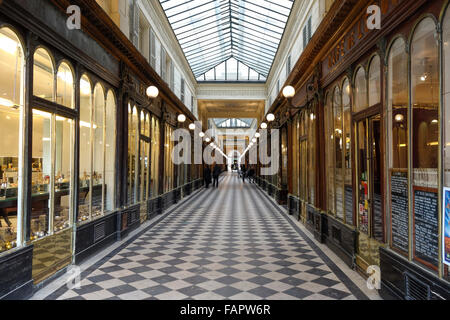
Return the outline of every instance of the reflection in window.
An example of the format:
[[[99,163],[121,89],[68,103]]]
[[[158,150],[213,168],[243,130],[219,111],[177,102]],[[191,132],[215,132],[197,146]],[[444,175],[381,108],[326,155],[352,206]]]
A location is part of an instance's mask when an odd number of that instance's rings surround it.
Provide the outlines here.
[[[81,78],[80,87],[80,156],[79,173],[80,177],[79,192],[79,216],[78,221],[84,221],[97,218],[102,216],[106,213],[115,209],[114,196],[115,188],[114,184],[115,156],[115,110],[116,104],[114,96],[111,90],[105,97],[105,92],[100,82],[95,86],[93,97],[91,93],[91,85],[88,77],[85,75]]]
[[[334,150],[334,127],[333,122],[332,99],[332,94],[328,92],[326,99],[324,115],[325,113],[325,135],[326,137],[325,142],[325,146],[326,150],[325,154],[327,185],[326,183],[327,193],[327,209],[331,214],[335,214],[335,201],[334,192],[335,179]]]
[[[165,160],[164,189],[164,193],[171,191],[174,187],[174,165],[171,157],[174,145],[174,143],[171,138],[173,133],[173,129],[170,125],[166,124],[165,127],[165,144],[164,148],[165,156]]]
[[[21,122],[24,100],[24,56],[22,46],[16,34],[10,28],[0,28],[0,60],[2,75],[0,79],[0,191],[0,252],[14,248],[17,244],[17,225],[20,218],[19,208],[17,199],[18,195],[18,191],[21,187],[21,183],[18,178],[20,169],[19,166],[21,155],[20,151],[21,147]]]
[[[101,85],[97,84],[94,89],[94,95],[93,118],[92,123],[93,145],[92,155],[93,153],[92,176],[92,213],[93,217],[101,215],[103,210],[102,203],[102,199],[103,171],[105,159],[104,156],[104,134],[103,130],[105,102],[105,96],[104,91]]]
[[[54,232],[62,230],[70,226],[71,216],[71,207],[72,191],[73,189],[71,184],[73,175],[72,171],[74,154],[73,156],[73,120],[58,116],[56,116],[55,129],[55,135],[54,184],[54,203],[53,228]]]
[[[139,134],[139,128],[138,111],[135,105],[132,109],[130,104],[129,106],[129,116],[128,123],[129,121],[128,134],[128,192],[128,204],[133,204],[137,203],[138,199],[138,192],[139,186],[137,185],[138,163],[137,158],[138,154]]]
[[[105,155],[104,184],[104,209],[105,213],[110,212],[115,209],[115,205],[114,201],[115,197],[115,163],[114,159],[116,159],[115,155],[116,127],[115,125],[116,121],[116,102],[113,91],[109,89],[107,96],[105,118]]]
[[[334,126],[334,140],[335,162],[335,176],[336,210],[336,214],[339,219],[343,219],[343,194],[344,196],[343,187],[344,182],[343,171],[343,152],[344,148],[343,125],[343,117],[341,97],[341,93],[339,87],[336,87],[334,91],[333,102]]]
[[[73,143],[74,139],[73,132],[73,120],[34,109],[33,112],[33,131],[32,166],[33,170],[32,175],[32,207],[30,223],[28,227],[30,232],[30,240],[35,240],[70,227],[72,211],[72,192]]]
[[[437,188],[438,184],[438,177],[437,172],[438,164],[439,118],[438,112],[439,98],[439,75],[438,46],[436,42],[436,27],[432,19],[428,18],[423,20],[418,26],[413,37],[411,47],[411,85],[413,113],[412,133],[413,141],[413,151],[414,185],[424,187]]]
[[[408,57],[404,40],[400,38],[395,41],[391,47],[388,60],[388,84],[387,88],[388,100],[388,128],[392,128],[392,131],[388,129],[389,139],[389,168],[392,170],[407,170],[408,166]]]
[[[91,83],[89,79],[86,75],[83,75],[80,81],[80,142],[79,146],[80,150],[79,159],[79,192],[78,199],[79,203],[78,210],[78,221],[85,221],[91,218],[91,185],[90,181],[91,171],[91,118],[92,94]]]
[[[34,54],[34,69],[33,74],[34,78],[33,83],[33,94],[39,97],[50,101],[54,101],[53,93],[54,87],[54,70],[53,63],[52,59],[46,49],[38,48]]]
[[[315,205],[315,201],[316,169],[317,164],[316,161],[316,115],[316,108],[314,104],[314,107],[309,111],[307,116],[308,126],[308,133],[307,131],[308,137],[308,202],[313,205]]]
[[[151,128],[152,132],[151,139],[152,143],[151,150],[151,177],[150,186],[151,198],[158,196],[160,192],[159,189],[159,167],[160,145],[160,128],[159,121],[156,117],[152,116],[152,121]]]
[[[52,149],[51,122],[51,114],[37,110],[33,110],[33,141],[32,154],[33,162],[32,166],[33,170],[32,177],[32,208],[30,228],[31,232],[30,234],[31,240],[43,237],[49,233],[50,193],[51,190],[50,185],[52,175],[51,160]],[[43,195],[42,199],[37,198],[38,195]]]
[[[57,93],[56,102],[61,105],[66,106],[64,107],[74,108],[74,87],[73,76],[71,68],[65,63],[61,63],[58,70],[57,75]]]
[[[346,214],[345,215],[345,223],[351,225],[353,224],[353,209],[350,209],[353,207],[353,203],[348,203],[351,199],[347,197],[349,192],[352,192],[352,154],[351,131],[351,98],[350,100],[351,88],[348,79],[345,79],[343,83],[342,90],[342,99],[344,118],[343,130],[344,154],[344,189],[345,187],[344,193],[346,193],[344,196],[345,203],[344,205]]]
[[[378,55],[374,56],[370,64],[369,71],[369,106],[372,106],[380,103],[381,101],[381,78],[380,63],[380,59]]]
[[[358,112],[364,110],[367,106],[367,89],[366,76],[363,67],[359,68],[356,74],[355,81],[355,95],[354,112]]]

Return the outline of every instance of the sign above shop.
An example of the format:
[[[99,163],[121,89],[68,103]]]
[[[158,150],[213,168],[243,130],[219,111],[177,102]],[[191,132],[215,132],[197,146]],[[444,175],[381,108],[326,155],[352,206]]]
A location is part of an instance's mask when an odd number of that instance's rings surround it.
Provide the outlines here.
[[[357,45],[363,41],[370,32],[375,32],[377,28],[373,29],[369,29],[370,23],[372,21],[374,12],[371,8],[373,4],[364,10],[364,14],[356,21],[345,35],[330,52],[323,64],[323,75],[326,75],[339,65],[347,54],[353,50]],[[381,28],[382,26],[382,19],[392,12],[402,0],[378,0],[378,5],[381,11]]]

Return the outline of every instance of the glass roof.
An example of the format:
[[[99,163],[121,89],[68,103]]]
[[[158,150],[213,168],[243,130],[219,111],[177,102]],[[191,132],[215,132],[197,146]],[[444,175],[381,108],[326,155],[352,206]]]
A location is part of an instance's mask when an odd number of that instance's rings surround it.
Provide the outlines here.
[[[242,118],[238,119],[234,118],[217,118],[213,120],[215,124],[218,128],[250,128],[255,120],[256,119]]]
[[[198,81],[265,81],[268,76],[293,5],[294,0],[159,0],[162,7],[182,48],[194,74]],[[228,66],[230,61],[241,70],[233,72],[239,75],[227,77],[229,73]],[[223,79],[216,79],[218,74],[224,73]],[[214,79],[211,75],[211,70],[215,74]],[[242,77],[238,76],[242,73]]]

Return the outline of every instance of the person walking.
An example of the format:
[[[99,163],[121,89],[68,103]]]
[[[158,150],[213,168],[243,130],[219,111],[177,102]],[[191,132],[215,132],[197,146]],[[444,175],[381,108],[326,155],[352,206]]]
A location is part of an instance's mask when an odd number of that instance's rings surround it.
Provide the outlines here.
[[[255,170],[253,166],[251,166],[248,171],[248,176],[249,182],[254,183],[255,181]]]
[[[211,183],[211,170],[209,165],[206,165],[204,169],[204,178],[205,188],[209,188],[209,184]]]
[[[219,179],[221,172],[222,174],[222,170],[221,168],[218,164],[214,162],[213,173],[213,189],[214,187],[218,188],[219,184]]]
[[[247,174],[247,170],[245,166],[246,165],[242,165],[242,174],[241,172],[243,181],[245,184],[245,179]]]

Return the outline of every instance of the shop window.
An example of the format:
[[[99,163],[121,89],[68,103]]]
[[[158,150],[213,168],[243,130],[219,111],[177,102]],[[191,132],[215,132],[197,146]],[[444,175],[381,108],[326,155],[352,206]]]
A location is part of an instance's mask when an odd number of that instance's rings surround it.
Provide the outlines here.
[[[345,222],[346,224],[353,225],[353,198],[352,175],[352,159],[351,126],[351,87],[348,79],[346,78],[343,83],[342,88],[342,95],[343,115],[344,119],[343,128],[343,144],[344,160],[343,164],[344,168],[344,200]]]
[[[416,260],[430,267],[437,269],[439,248],[438,229],[439,212],[437,200],[438,194],[439,123],[439,55],[436,26],[432,18],[426,18],[419,23],[415,30],[411,43],[411,94],[412,116],[411,131],[412,141],[413,195],[413,218],[414,250],[413,255]]]
[[[105,163],[104,178],[105,182],[104,191],[104,213],[113,211],[115,208],[115,160],[114,162],[116,151],[116,100],[113,91],[109,89],[106,100],[105,125]]]
[[[152,116],[151,131],[152,131],[151,138],[152,143],[151,150],[151,176],[150,187],[151,197],[153,198],[159,195],[160,191],[159,190],[159,168],[160,146],[160,128],[159,121],[156,117]]]
[[[53,61],[48,51],[42,48],[38,48],[34,54],[34,69],[33,73],[34,77],[33,84],[33,94],[38,97],[51,101],[54,101],[54,86],[55,82],[54,75],[54,68]]]
[[[33,142],[32,155],[33,161],[32,166],[33,170],[32,179],[32,208],[29,227],[30,240],[35,240],[62,230],[69,228],[72,214],[72,205],[73,175],[72,173],[74,153],[73,146],[74,145],[73,120],[53,114],[34,109],[33,112]]]
[[[103,170],[105,161],[104,154],[104,120],[105,98],[103,87],[99,84],[97,84],[94,89],[94,104],[92,126],[91,124],[93,137],[92,150],[93,157],[92,170],[92,215],[95,217],[102,215],[103,207]]]
[[[298,114],[292,124],[292,157],[291,155],[292,161],[292,175],[290,175],[290,176],[292,180],[292,193],[293,195],[298,197],[299,196],[298,191],[298,163],[299,156],[298,147],[299,139],[298,135],[299,129],[299,119]]]
[[[325,114],[325,146],[326,150],[325,154],[326,160],[326,176],[327,182],[326,186],[327,190],[327,209],[329,213],[334,214],[335,212],[335,192],[334,190],[335,182],[334,147],[334,127],[333,122],[332,99],[332,94],[328,93],[325,100],[326,101],[324,114]]]
[[[174,186],[174,165],[171,158],[172,154],[173,146],[173,142],[171,138],[173,133],[173,129],[170,125],[166,124],[165,127],[165,144],[164,149],[165,155],[165,163],[164,170],[165,168],[164,181],[164,194],[172,190]]]
[[[313,107],[308,113],[307,119],[308,123],[308,202],[313,205],[315,204],[315,197],[316,175],[316,169],[317,165],[316,160],[316,112],[315,101]]]
[[[369,69],[369,106],[373,106],[381,102],[381,70],[380,59],[378,55],[375,55],[372,59]]]
[[[0,134],[1,138],[0,143],[0,252],[11,249],[17,246],[18,221],[20,221],[21,212],[19,202],[17,201],[22,182],[18,179],[23,156],[21,151],[22,147],[22,137],[21,133],[22,125],[24,98],[24,59],[23,48],[19,39],[15,33],[10,28],[0,28],[0,60],[2,75],[0,78]]]
[[[80,151],[79,174],[80,179],[79,186],[79,208],[78,221],[81,222],[91,220],[102,216],[114,210],[115,206],[114,200],[115,184],[115,141],[116,136],[115,121],[115,112],[116,104],[113,92],[109,91],[105,97],[105,90],[101,84],[97,83],[92,93],[92,87],[89,78],[84,74],[80,81]]]
[[[57,93],[56,102],[59,104],[69,108],[74,108],[74,80],[72,70],[68,64],[63,62],[59,66],[57,74]]]
[[[444,173],[444,187],[450,187],[450,115],[449,111],[450,101],[450,82],[448,77],[448,73],[450,62],[450,10],[448,7],[442,25],[443,35],[442,34],[443,41],[443,64],[442,68],[446,73],[444,78],[443,103],[444,101],[443,111],[444,123],[443,127],[444,133],[443,149],[444,153],[443,165]],[[447,265],[445,266],[446,272],[445,271],[447,281],[450,281],[450,274],[449,270],[450,266],[450,214],[445,210],[443,214],[444,233],[443,235],[444,239],[443,243],[444,261]],[[447,202],[447,198],[443,199]]]
[[[149,195],[148,189],[149,183],[149,176],[150,154],[149,156],[150,148],[150,140],[148,132],[149,126],[149,116],[147,112],[141,111],[141,128],[140,151],[140,197],[141,201],[147,200]]]
[[[128,193],[128,204],[131,205],[136,203],[139,201],[138,197],[139,193],[138,178],[138,168],[139,163],[137,158],[138,154],[139,138],[139,123],[138,112],[136,106],[131,107],[130,103],[129,105],[128,144],[128,187],[127,191]]]
[[[367,108],[367,89],[366,74],[364,68],[360,67],[357,71],[356,73],[355,80],[355,95],[354,112],[359,112]]]
[[[83,75],[80,80],[80,120],[79,169],[78,215],[78,221],[85,221],[91,218],[91,189],[90,177],[92,169],[91,166],[91,125],[92,93],[92,88],[90,79],[85,75]]]
[[[334,127],[334,140],[335,162],[335,203],[336,215],[338,218],[343,220],[344,213],[343,200],[344,190],[343,192],[344,184],[344,171],[343,158],[344,142],[345,144],[343,133],[343,114],[340,87],[335,87],[333,95],[333,105]]]
[[[388,130],[388,160],[390,197],[390,215],[391,219],[390,223],[392,232],[390,243],[391,247],[408,255],[409,249],[409,216],[408,175],[408,152],[409,148],[408,137],[409,124],[408,117],[408,58],[405,41],[400,37],[392,45],[389,52],[388,61],[388,70],[387,89],[388,103],[387,108]]]

